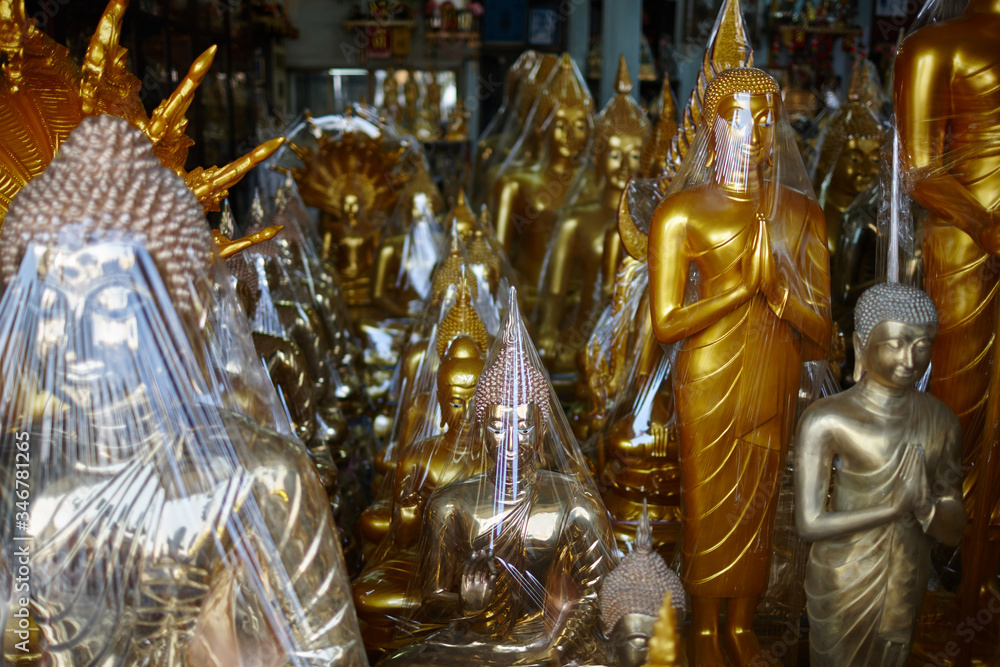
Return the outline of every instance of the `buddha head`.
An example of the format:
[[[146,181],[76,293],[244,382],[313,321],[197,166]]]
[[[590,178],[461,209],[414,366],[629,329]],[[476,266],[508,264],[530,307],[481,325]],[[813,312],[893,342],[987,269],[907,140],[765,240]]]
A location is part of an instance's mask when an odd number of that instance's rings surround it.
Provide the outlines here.
[[[519,88],[521,84],[540,60],[539,54],[535,51],[530,49],[523,52],[511,66],[508,71],[505,77],[504,96],[505,102],[509,103],[516,99]]]
[[[822,179],[822,188],[827,200],[835,204],[839,209],[844,209],[879,176],[880,150],[885,138],[885,131],[868,106],[859,102],[848,102],[841,107],[828,126],[817,164],[816,179]]]
[[[615,83],[616,93],[595,121],[594,126],[595,138],[592,151],[598,176],[611,188],[619,191],[624,189],[628,181],[639,169],[643,146],[650,134],[650,123],[630,94],[633,88],[623,54],[619,61],[619,66]]]
[[[522,80],[518,90],[517,103],[517,113],[520,126],[524,129],[528,121],[532,109],[537,102],[544,88],[545,84],[560,61],[557,55],[550,53],[542,54]]]
[[[538,100],[534,118],[536,131],[542,132],[544,143],[550,155],[570,160],[576,160],[587,147],[590,138],[592,121],[593,101],[589,91],[581,80],[568,53],[564,53],[549,83],[541,93]]]
[[[863,293],[856,305],[854,343],[856,352],[855,381],[859,381],[864,373],[872,381],[891,390],[910,389],[922,378],[928,367],[938,324],[938,314],[934,303],[928,295],[918,288],[897,283],[881,283],[870,288]]]
[[[712,170],[714,181],[734,190],[745,190],[749,174],[770,162],[775,147],[776,128],[781,109],[780,90],[776,81],[762,69],[740,67],[725,70],[712,79],[706,90],[703,118],[709,129],[708,164]]]
[[[431,289],[432,304],[437,305],[442,303],[446,295],[449,286],[459,284],[463,279],[467,269],[460,235],[454,233],[454,228],[450,242],[449,253],[434,272]],[[473,300],[478,299],[478,281],[469,279],[468,286]]]
[[[619,566],[604,579],[599,596],[599,604],[605,628],[612,638],[616,653],[617,665],[624,667],[640,667],[645,664],[649,645],[665,594],[670,593],[674,608],[682,619],[686,612],[686,596],[680,578],[653,549],[652,533],[644,501],[642,520],[636,534],[635,549],[622,560]]]
[[[457,431],[465,415],[467,407],[473,398],[476,386],[484,365],[483,354],[479,345],[469,336],[459,335],[451,342],[438,370],[437,379],[437,395],[441,413],[441,426],[447,426],[450,432]]]
[[[404,101],[407,108],[412,108],[416,106],[419,98],[419,87],[414,77],[411,71],[403,86]]]
[[[503,333],[503,345],[489,367],[484,371],[476,390],[476,422],[482,426],[486,450],[498,467],[503,466],[508,470],[522,472],[537,465],[544,433],[550,420],[548,379],[530,361],[524,348],[515,308],[508,316],[506,329]]]

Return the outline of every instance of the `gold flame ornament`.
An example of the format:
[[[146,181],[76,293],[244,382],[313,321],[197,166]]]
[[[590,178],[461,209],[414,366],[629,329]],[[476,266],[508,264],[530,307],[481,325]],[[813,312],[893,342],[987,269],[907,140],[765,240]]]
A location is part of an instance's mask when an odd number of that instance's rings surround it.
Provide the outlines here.
[[[255,166],[271,155],[283,143],[281,137],[263,144],[228,165],[185,172],[184,165],[192,141],[185,133],[188,121],[185,115],[193,100],[195,92],[209,70],[217,48],[213,46],[200,55],[171,96],[147,117],[139,95],[141,82],[127,70],[127,51],[119,44],[122,22],[129,0],[110,0],[92,37],[82,64],[78,65],[70,58],[68,49],[43,34],[25,14],[24,0],[0,0],[0,50],[7,60],[0,68],[0,223],[17,191],[48,166],[60,145],[84,117],[107,114],[123,118],[146,135],[154,143],[154,152],[164,165],[182,177],[206,211],[216,210],[230,188]]]

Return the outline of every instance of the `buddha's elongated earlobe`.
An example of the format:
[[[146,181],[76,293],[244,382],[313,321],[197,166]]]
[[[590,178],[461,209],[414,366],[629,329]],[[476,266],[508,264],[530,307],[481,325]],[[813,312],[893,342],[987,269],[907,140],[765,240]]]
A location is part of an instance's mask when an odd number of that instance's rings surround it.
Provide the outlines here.
[[[860,335],[856,332],[853,335],[853,342],[855,350],[855,363],[853,373],[853,379],[855,383],[859,382],[864,373],[863,356],[863,349],[861,343]]]

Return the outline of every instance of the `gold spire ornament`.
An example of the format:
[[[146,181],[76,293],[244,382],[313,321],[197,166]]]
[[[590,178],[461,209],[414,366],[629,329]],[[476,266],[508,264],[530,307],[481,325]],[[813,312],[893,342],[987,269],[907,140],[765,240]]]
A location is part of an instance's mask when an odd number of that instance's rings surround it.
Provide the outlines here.
[[[185,135],[188,120],[185,116],[198,87],[209,70],[216,50],[213,45],[198,58],[172,95],[147,118],[139,96],[141,82],[127,70],[127,51],[119,43],[127,0],[111,0],[98,24],[81,65],[75,64],[66,49],[41,32],[25,14],[24,0],[0,0],[0,52],[7,57],[0,74],[0,222],[17,192],[48,165],[60,145],[84,117],[106,114],[122,117],[153,141],[155,155],[169,168],[183,178],[206,211],[216,210],[230,188],[281,145],[281,137],[265,143],[229,165],[185,172],[184,165],[192,140]]]
[[[644,146],[640,161],[639,178],[649,178],[662,176],[667,168],[667,157],[670,144],[677,131],[678,125],[675,119],[676,107],[671,90],[669,78],[665,73],[661,95],[661,105],[659,115],[649,140]]]

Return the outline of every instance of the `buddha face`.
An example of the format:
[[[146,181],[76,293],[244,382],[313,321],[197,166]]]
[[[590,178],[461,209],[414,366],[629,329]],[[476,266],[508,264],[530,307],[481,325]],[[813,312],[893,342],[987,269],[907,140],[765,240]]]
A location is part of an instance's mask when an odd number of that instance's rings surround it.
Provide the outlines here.
[[[870,333],[862,354],[864,372],[875,382],[890,389],[907,389],[913,387],[923,376],[929,366],[936,329],[933,325],[914,325],[891,321],[884,321],[875,326]],[[860,336],[855,333],[855,345],[860,348]]]
[[[350,221],[355,221],[360,210],[360,202],[356,194],[347,194],[343,196],[342,206],[343,216]]]
[[[561,104],[552,116],[548,132],[549,148],[552,155],[558,155],[564,158],[573,159],[578,158],[585,148],[588,142],[590,130],[589,109],[586,105],[573,105]]]
[[[412,78],[407,80],[403,88],[404,100],[408,107],[416,104],[419,96],[419,89],[415,81]]]
[[[474,395],[476,385],[482,366],[481,362],[472,368],[461,368],[453,369],[443,366],[438,379],[438,400],[441,411],[441,424],[448,426],[449,430],[454,430],[458,428],[464,416],[466,409]],[[474,364],[464,364],[470,367]]]
[[[777,119],[776,95],[738,93],[722,99],[717,108],[717,115],[713,129],[712,145],[716,172],[723,170],[727,172],[746,173],[750,167],[760,165],[765,162],[773,150],[775,139],[775,123]]]
[[[533,460],[540,440],[541,432],[540,412],[535,404],[522,404],[515,408],[501,405],[488,405],[485,412],[485,443],[490,456],[497,461],[518,461],[527,462]]]
[[[649,640],[652,636],[656,618],[648,615],[637,613],[630,613],[621,617],[615,625],[613,636],[617,661],[616,664],[620,667],[640,667],[646,663]]]
[[[598,156],[596,165],[599,175],[603,176],[610,187],[616,190],[623,190],[631,177],[638,171],[643,141],[641,137],[630,135],[613,135],[608,138],[606,150]]]
[[[872,183],[879,172],[881,140],[874,137],[857,138],[852,136],[845,144],[836,163],[831,181],[831,187],[853,198],[862,192]]]

